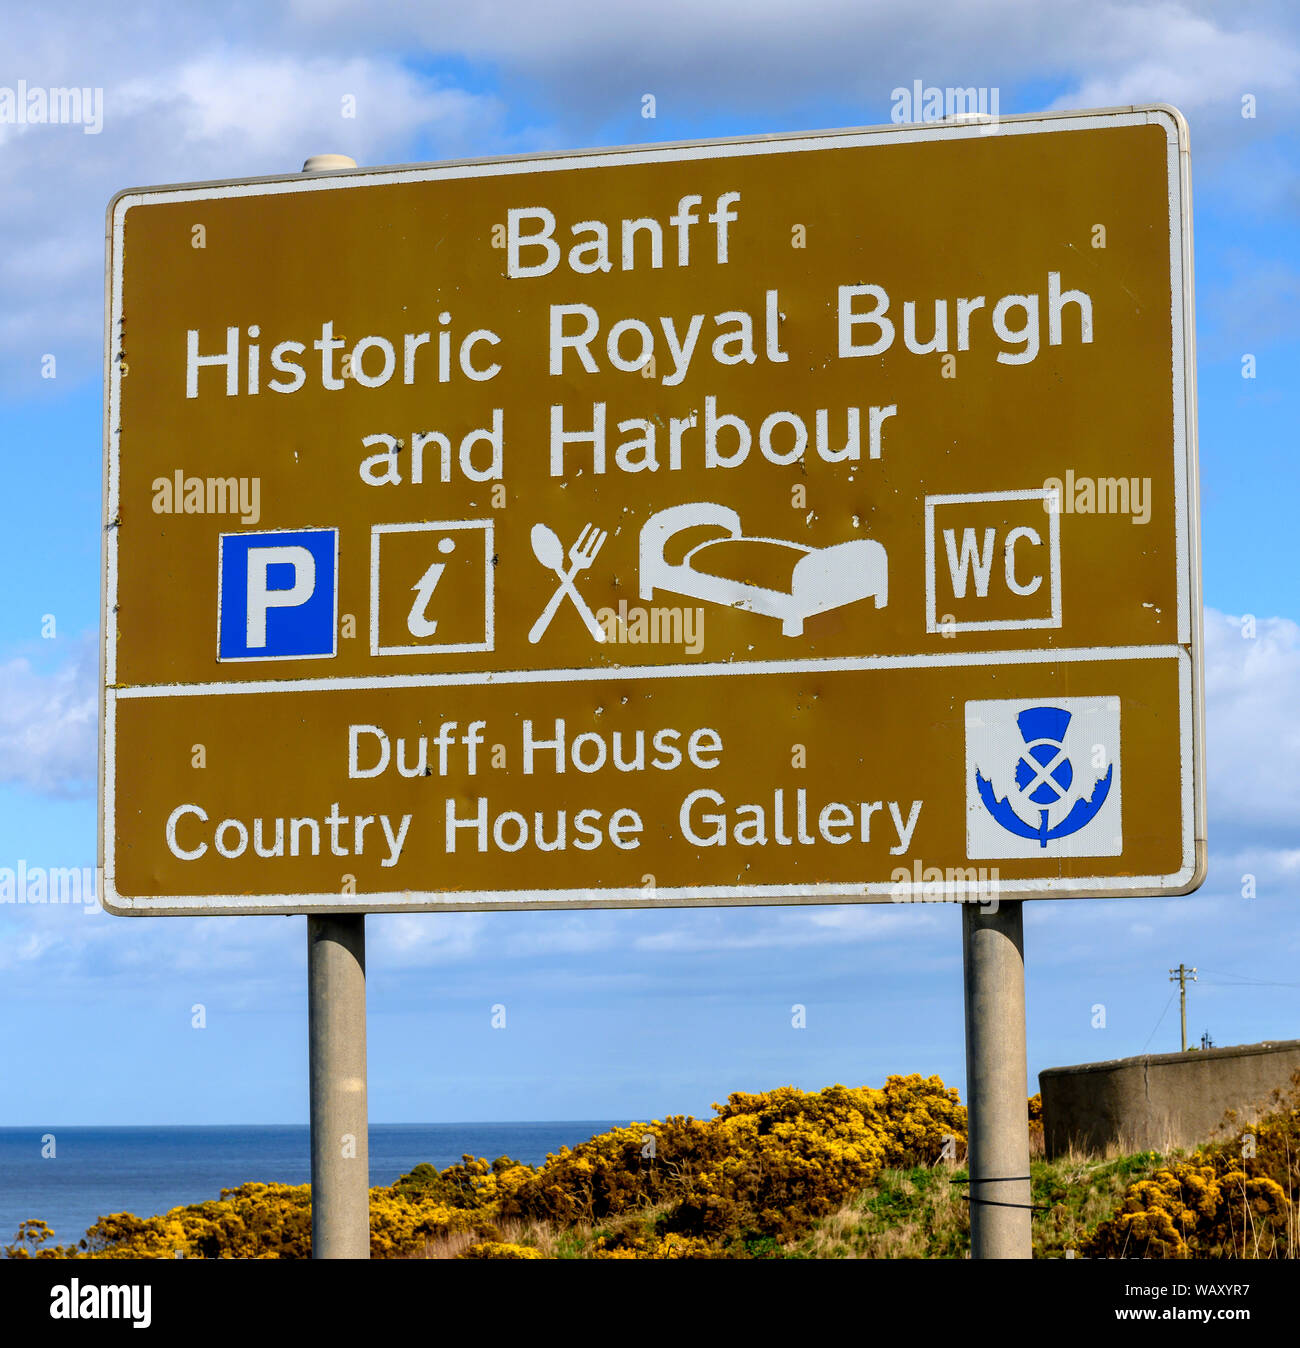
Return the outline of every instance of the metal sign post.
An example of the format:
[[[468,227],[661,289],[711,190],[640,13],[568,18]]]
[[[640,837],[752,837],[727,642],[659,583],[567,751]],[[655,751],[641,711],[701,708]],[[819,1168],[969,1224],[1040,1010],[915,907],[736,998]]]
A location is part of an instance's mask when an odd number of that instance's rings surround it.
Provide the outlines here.
[[[369,1259],[369,1187],[365,983],[365,919],[364,914],[308,915],[308,987],[311,1132],[312,1257]]]
[[[1020,901],[1006,901],[991,905],[963,904],[962,915],[968,1114],[968,1157],[971,1252],[972,1258],[1028,1258],[1032,1255],[1022,908]]]
[[[312,1257],[369,1259],[369,1193],[365,970],[365,917],[362,912],[329,916],[307,915],[312,1218]],[[303,166],[304,174],[357,168],[355,161],[347,156],[329,154],[310,157]]]

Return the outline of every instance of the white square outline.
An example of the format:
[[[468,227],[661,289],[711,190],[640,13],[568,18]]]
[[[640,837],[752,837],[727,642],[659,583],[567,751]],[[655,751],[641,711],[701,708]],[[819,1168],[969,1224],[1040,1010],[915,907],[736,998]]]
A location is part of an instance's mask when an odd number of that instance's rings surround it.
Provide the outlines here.
[[[1062,623],[1059,523],[1060,509],[1059,495],[1055,488],[1037,488],[1002,492],[927,495],[924,499],[926,603],[926,633],[1060,628]],[[941,626],[937,623],[936,568],[934,537],[934,505],[965,504],[1002,501],[1041,500],[1045,502],[1050,498],[1057,498],[1057,508],[1046,510],[1049,520],[1049,574],[1051,617],[1019,620],[973,621],[946,623]]]
[[[491,518],[480,520],[449,520],[373,525],[371,529],[370,604],[370,654],[374,656],[449,653],[490,652],[494,650],[494,586],[493,582],[494,522]],[[485,534],[485,641],[480,643],[456,643],[450,644],[428,643],[405,646],[380,646],[379,641],[379,539],[381,534],[425,532],[468,528],[483,529]]]
[[[340,581],[339,565],[340,549],[340,529],[334,526],[304,526],[292,528],[282,528],[240,533],[224,533],[218,535],[217,627],[217,662],[221,664],[336,658],[338,646],[338,612]],[[228,538],[261,537],[277,533],[301,534],[308,533],[332,533],[334,542],[333,607],[331,626],[331,647],[330,651],[309,654],[221,656],[221,630],[223,587],[224,542]]]
[[[1023,852],[973,853],[971,826],[971,772],[973,767],[971,746],[970,707],[978,705],[1005,705],[1026,706],[1031,703],[1075,704],[1071,717],[1077,714],[1077,703],[1115,703],[1106,711],[1114,713],[1117,730],[1117,745],[1112,761],[1118,786],[1116,797],[1119,807],[1118,835],[1112,835],[1112,845],[1118,844],[1115,850],[1083,853],[1058,851],[1055,856],[1066,860],[1089,859],[1105,860],[1123,856],[1125,851],[1122,804],[1124,727],[1126,722],[1123,707],[1124,697],[1117,692],[1113,693],[1019,698],[973,698],[963,700],[964,789],[966,806],[965,839],[966,859],[977,861],[1021,861],[1033,858],[1041,859],[1047,855],[1046,850],[1026,856]]]

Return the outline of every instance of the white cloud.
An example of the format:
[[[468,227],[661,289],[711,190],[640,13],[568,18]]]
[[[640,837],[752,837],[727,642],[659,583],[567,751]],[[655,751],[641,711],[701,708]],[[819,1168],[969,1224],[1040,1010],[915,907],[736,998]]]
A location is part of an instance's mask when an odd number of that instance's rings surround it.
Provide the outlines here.
[[[636,938],[632,943],[637,950],[680,953],[720,950],[780,950],[811,946],[837,946],[852,942],[877,942],[903,930],[913,937],[936,928],[943,920],[935,904],[858,904],[852,905],[781,908],[743,914],[720,912],[703,921],[698,913],[672,916],[667,926]]]
[[[63,796],[91,794],[95,791],[98,703],[98,660],[95,640],[89,634],[75,642],[71,656],[49,673],[39,672],[27,658],[17,657],[0,664],[0,781],[18,784],[40,793]]]
[[[385,0],[304,0],[284,11],[240,0],[213,9],[144,2],[126,8],[79,4],[6,13],[6,82],[104,88],[104,130],[87,136],[79,126],[0,127],[7,190],[0,199],[0,382],[29,387],[46,352],[58,356],[60,377],[84,378],[96,371],[102,330],[102,215],[109,197],[123,186],[293,172],[310,153],[340,150],[367,164],[499,152],[619,137],[654,138],[655,123],[639,119],[641,95],[654,93],[661,119],[753,115],[760,131],[805,105],[829,100],[861,112],[845,119],[869,124],[887,117],[891,88],[913,82],[1001,87],[1004,113],[1017,86],[1066,88],[1059,105],[1162,100],[1178,102],[1191,111],[1196,142],[1232,146],[1238,163],[1256,130],[1294,112],[1300,81],[1295,10],[1272,3],[1244,18],[1238,6],[1141,0],[1084,5],[1002,0],[953,7],[937,25],[891,0],[721,0],[593,7],[585,0],[427,7]],[[493,72],[499,96],[443,85],[418,65],[443,59],[476,63]],[[524,101],[543,108],[549,124],[510,133],[506,117]],[[1242,122],[1239,99],[1247,91],[1261,98],[1260,123]],[[346,95],[356,97],[356,118],[342,116]]]
[[[1295,105],[1298,58],[1294,8],[1280,3],[1251,6],[1169,0],[1104,0],[1086,5],[1035,0],[991,0],[945,7],[941,24],[892,0],[807,0],[796,6],[784,0],[662,0],[654,5],[592,6],[588,0],[562,0],[542,6],[502,0],[434,11],[391,0],[362,5],[345,0],[301,0],[292,8],[297,22],[334,37],[416,43],[435,53],[464,54],[502,64],[553,91],[564,90],[570,117],[635,109],[643,92],[652,92],[667,111],[725,106],[775,110],[817,96],[867,100],[876,117],[891,88],[919,78],[934,84],[988,85],[1051,81],[1069,86],[1059,105],[1074,107],[1166,100],[1212,115],[1238,115],[1243,92]]]
[[[231,51],[125,81],[112,91],[111,111],[119,119],[162,121],[171,140],[197,161],[203,177],[238,154],[276,166],[262,171],[293,172],[307,152],[299,153],[307,145],[355,155],[362,163],[404,144],[417,131],[433,129],[448,142],[457,143],[499,116],[495,100],[456,89],[435,88],[396,63],[382,58],[266,57]]]
[[[1066,32],[1079,43],[1073,65],[1093,70],[1078,70],[1078,83],[1058,106],[1115,106],[1159,99],[1174,103],[1186,112],[1222,113],[1241,120],[1241,96],[1251,94],[1267,103],[1270,98],[1295,105],[1300,59],[1292,32],[1289,39],[1255,20],[1249,27],[1238,26],[1237,16],[1212,16],[1208,6],[1163,2],[1110,4],[1091,9],[1091,24],[1066,23]]]
[[[182,13],[176,10],[139,49],[124,49],[120,32],[99,32],[92,18],[68,41],[94,56],[76,76],[76,83],[104,87],[104,126],[100,134],[87,136],[79,126],[0,126],[7,190],[0,199],[0,227],[7,244],[0,256],[0,382],[14,387],[32,383],[46,351],[59,357],[59,377],[83,378],[98,369],[102,332],[104,210],[113,193],[125,187],[295,172],[312,153],[339,152],[366,164],[408,160],[418,145],[426,158],[498,149],[505,110],[495,97],[440,85],[387,54],[271,53],[214,43],[200,58],[185,57]],[[29,56],[0,79],[46,85],[72,77]],[[21,51],[21,35],[9,34],[7,52]]]
[[[1208,786],[1211,842],[1226,832],[1230,849],[1246,846],[1282,846],[1294,840],[1296,821],[1300,816],[1300,722],[1294,711],[1300,703],[1300,625],[1282,617],[1253,619],[1255,636],[1242,636],[1252,629],[1239,619],[1208,609],[1205,616]]]
[[[422,968],[463,961],[480,952],[486,915],[476,913],[412,914],[375,916],[367,925],[368,958],[391,968]]]
[[[265,1010],[300,997],[305,984],[306,944],[301,919],[285,922],[262,917],[130,918],[111,916],[95,904],[6,904],[0,908],[0,969],[15,996],[26,986],[45,995],[79,996],[95,1006],[112,997],[119,1003],[149,1003],[163,984],[185,988],[184,1000],[178,1011],[188,1021],[192,1003],[231,1010]],[[29,865],[60,863],[44,857],[29,859]],[[13,866],[16,859],[5,857],[2,864]]]

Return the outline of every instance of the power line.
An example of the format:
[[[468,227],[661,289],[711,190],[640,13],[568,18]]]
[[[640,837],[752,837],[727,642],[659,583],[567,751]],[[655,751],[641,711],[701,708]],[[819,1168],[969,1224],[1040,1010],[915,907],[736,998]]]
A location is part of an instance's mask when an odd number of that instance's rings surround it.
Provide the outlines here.
[[[1248,986],[1300,988],[1300,983],[1268,981],[1257,980],[1234,974],[1224,973],[1216,973],[1215,977],[1221,979],[1227,979],[1232,981],[1211,984],[1221,986]],[[1214,973],[1214,971],[1203,971],[1209,973]]]
[[[1155,1025],[1143,1047],[1139,1054],[1144,1053],[1154,1037],[1160,1026],[1177,992],[1171,992],[1170,996]]]
[[[1231,973],[1188,969],[1180,964],[1179,968],[1170,970],[1170,981],[1180,984],[1171,994],[1140,1052],[1144,1053],[1156,1035],[1175,997],[1181,995],[1183,999],[1184,1028],[1183,1033],[1183,1051],[1186,1051],[1185,1014],[1185,982],[1190,977],[1192,981],[1206,981],[1209,986],[1300,988],[1300,983],[1279,982],[1258,980]],[[1207,979],[1203,976],[1207,973],[1215,974],[1213,979]]]

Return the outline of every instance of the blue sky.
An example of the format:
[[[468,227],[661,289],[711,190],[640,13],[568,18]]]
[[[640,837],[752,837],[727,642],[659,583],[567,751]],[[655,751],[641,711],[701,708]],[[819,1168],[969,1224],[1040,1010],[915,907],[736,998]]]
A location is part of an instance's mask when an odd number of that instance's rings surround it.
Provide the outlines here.
[[[1192,130],[1206,625],[1211,873],[1189,899],[1050,902],[1026,905],[1029,1072],[1178,1046],[1168,969],[1182,961],[1203,971],[1190,996],[1189,1032],[1223,1044],[1300,1036],[1300,837],[1300,588],[1294,563],[1300,290],[1300,22],[1288,4],[1045,4],[1006,0],[953,6],[942,22],[895,3],[669,1],[646,7],[496,3],[454,11],[338,2],[265,6],[64,5],[56,16],[5,4],[0,84],[103,86],[104,128],[0,126],[0,443],[4,485],[0,513],[0,866],[94,866],[97,811],[93,795],[99,570],[103,209],[114,190],[131,185],[295,171],[308,153],[341,150],[368,164],[888,122],[891,89],[913,82],[998,87],[1002,113],[1168,100],[1183,109]],[[959,911],[935,905],[828,908],[400,916],[369,918],[371,1116],[378,1121],[633,1117],[706,1110],[732,1090],[882,1081],[886,1073],[922,1071],[964,1088]],[[306,1119],[305,918],[119,920],[96,911],[0,908],[0,1124],[284,1122]],[[340,94],[356,95],[358,117],[340,119]],[[492,1005],[507,1006],[507,1028],[491,1029]],[[640,117],[642,94],[656,95],[656,119]],[[793,1004],[807,1006],[807,1028],[791,1028]],[[191,1007],[202,1003],[208,1028],[191,1029]],[[1243,638],[1239,615],[1255,615],[1257,635]]]

